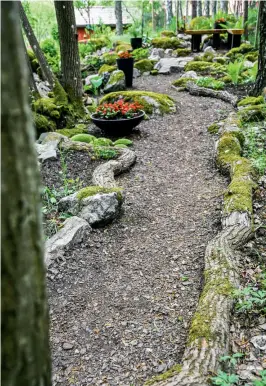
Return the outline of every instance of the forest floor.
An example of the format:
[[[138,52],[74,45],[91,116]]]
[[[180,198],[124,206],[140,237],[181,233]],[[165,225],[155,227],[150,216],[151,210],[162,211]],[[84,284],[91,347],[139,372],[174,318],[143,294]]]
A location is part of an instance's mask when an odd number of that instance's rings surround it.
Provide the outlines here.
[[[94,229],[87,241],[74,250],[67,252],[64,263],[54,264],[48,275],[48,289],[51,323],[51,344],[53,356],[53,385],[112,385],[134,386],[143,385],[145,380],[166,370],[181,360],[191,319],[196,307],[202,286],[205,248],[208,242],[220,229],[220,213],[222,194],[226,186],[226,180],[215,167],[214,156],[214,140],[207,131],[207,127],[215,121],[227,116],[233,107],[219,100],[191,96],[187,93],[179,93],[171,88],[171,82],[178,76],[142,77],[134,81],[135,88],[169,94],[177,101],[177,113],[144,121],[139,125],[140,133],[132,135],[138,162],[130,171],[116,178],[118,185],[124,187],[126,195],[123,213],[117,221],[102,229]],[[71,159],[68,166],[71,171]]]

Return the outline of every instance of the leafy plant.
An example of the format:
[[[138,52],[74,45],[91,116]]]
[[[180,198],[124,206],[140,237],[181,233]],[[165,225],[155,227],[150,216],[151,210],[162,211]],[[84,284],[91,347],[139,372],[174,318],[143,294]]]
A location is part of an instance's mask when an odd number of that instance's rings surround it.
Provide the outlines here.
[[[128,32],[135,38],[138,38],[136,37],[141,36],[141,25],[140,21],[134,21],[134,23],[128,28]]]
[[[238,312],[250,313],[250,312],[258,314],[259,313],[266,313],[266,294],[265,277],[265,273],[258,275],[257,281],[254,285],[254,288],[250,285],[239,290],[235,290],[233,293],[233,297],[236,299],[236,303],[235,307]]]
[[[144,48],[138,48],[133,51],[132,55],[136,61],[148,58],[149,54],[149,50]]]
[[[54,40],[52,39],[46,39],[41,43],[41,47],[42,51],[46,54],[49,54],[50,57],[54,57],[59,55],[58,54],[59,51]]]
[[[221,81],[216,80],[210,77],[202,77],[198,79],[197,78],[196,84],[199,86],[213,89],[217,90],[221,90],[225,88],[224,87],[225,83]]]
[[[242,353],[241,353],[238,352],[231,355],[232,356],[228,355],[220,357],[220,361],[223,362],[227,362],[229,366],[230,367],[234,368],[237,363],[238,359],[242,358],[245,355]]]
[[[228,374],[222,371],[220,371],[217,375],[216,377],[211,378],[212,383],[213,385],[228,386],[236,385],[238,381],[239,377],[235,374]]]
[[[95,75],[95,76],[90,78],[90,84],[83,87],[84,91],[91,91],[94,95],[98,95],[99,94],[99,90],[103,83],[103,77],[99,76],[100,75]]]
[[[99,118],[106,119],[112,119],[131,118],[135,116],[139,113],[143,106],[136,102],[126,102],[122,99],[119,100],[113,103],[105,103],[99,106],[96,110],[95,116]]]
[[[229,63],[227,67],[227,72],[228,74],[231,78],[234,85],[237,85],[239,82],[241,77],[241,73],[244,67],[244,61],[242,60],[238,61],[237,59],[236,61],[232,62]]]
[[[266,150],[265,152],[266,134],[265,129],[258,124],[258,126],[254,126],[254,123],[245,128],[244,133],[245,136],[244,153],[243,155],[247,157],[252,161],[253,165],[258,171],[260,175],[263,175],[266,169]]]
[[[252,381],[253,386],[265,386],[266,384],[266,370],[262,370],[259,374],[261,378],[262,379],[257,379]]]

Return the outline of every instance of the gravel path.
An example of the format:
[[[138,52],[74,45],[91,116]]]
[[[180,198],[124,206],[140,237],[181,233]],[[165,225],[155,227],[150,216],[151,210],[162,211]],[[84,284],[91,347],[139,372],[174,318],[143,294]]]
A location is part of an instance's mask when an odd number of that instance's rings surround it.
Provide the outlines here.
[[[138,160],[130,172],[119,177],[118,184],[126,188],[126,201],[123,214],[117,222],[103,229],[94,230],[88,242],[67,254],[65,263],[53,266],[48,278],[48,286],[51,320],[51,342],[53,354],[54,385],[112,385],[132,386],[143,385],[145,380],[164,371],[181,360],[190,321],[196,306],[202,285],[203,258],[206,244],[218,231],[220,224],[220,200],[226,182],[215,169],[213,156],[214,142],[205,129],[213,122],[231,110],[229,105],[218,100],[190,96],[186,93],[178,93],[169,86],[174,76],[148,77],[137,79],[136,88],[170,94],[177,100],[178,113],[143,122],[140,126],[140,133],[133,137]]]

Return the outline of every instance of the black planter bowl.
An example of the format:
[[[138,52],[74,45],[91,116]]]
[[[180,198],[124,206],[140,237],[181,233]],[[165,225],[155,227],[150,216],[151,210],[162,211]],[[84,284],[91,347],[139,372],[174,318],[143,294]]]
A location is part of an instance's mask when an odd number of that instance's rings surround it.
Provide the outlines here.
[[[99,128],[111,136],[123,136],[127,134],[130,134],[135,127],[143,120],[145,113],[141,109],[140,114],[132,118],[126,119],[116,119],[116,120],[97,118],[93,116],[96,114],[92,114],[91,117],[92,122]]]

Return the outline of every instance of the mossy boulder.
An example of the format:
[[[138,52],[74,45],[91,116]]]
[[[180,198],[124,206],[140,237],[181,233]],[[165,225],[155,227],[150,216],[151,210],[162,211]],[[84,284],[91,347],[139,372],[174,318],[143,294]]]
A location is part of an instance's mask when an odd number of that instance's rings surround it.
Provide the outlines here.
[[[176,34],[172,31],[165,30],[161,32],[161,36],[164,37],[176,37]]]
[[[231,61],[233,61],[238,58],[245,54],[255,51],[254,45],[253,47],[251,44],[244,43],[239,46],[240,47],[233,48],[229,51],[226,54],[226,56],[230,58]]]
[[[71,137],[72,142],[73,141],[89,143],[93,143],[97,138],[94,136],[89,134],[85,134],[85,133],[83,134],[77,134]]]
[[[53,119],[59,119],[60,117],[61,112],[60,111],[60,107],[56,105],[54,98],[38,98],[33,104],[33,110],[38,113],[45,115],[52,118]]]
[[[142,73],[145,72],[149,72],[153,69],[154,65],[154,64],[151,60],[147,59],[143,59],[135,63],[134,66],[136,68]]]
[[[134,143],[130,140],[125,138],[123,138],[116,140],[113,144],[114,146],[121,145],[121,144],[127,146],[132,146],[133,144]]]
[[[110,73],[116,70],[117,69],[116,66],[113,66],[105,64],[101,66],[98,72],[99,76],[100,75],[107,72],[108,73]]]
[[[249,122],[253,122],[266,120],[266,105],[264,102],[263,104],[255,105],[250,105],[242,109],[238,112],[238,116],[241,121],[242,124]]]
[[[165,49],[169,48],[171,49],[175,49],[179,48],[181,44],[180,40],[175,37],[162,37],[160,38],[156,38],[152,39],[152,43],[153,47],[157,48],[161,48]]]
[[[135,49],[132,53],[132,55],[135,59],[136,60],[140,60],[148,58],[149,54],[149,50],[146,48],[139,48]]]
[[[38,113],[34,112],[33,113],[33,118],[34,124],[36,128],[37,134],[39,135],[44,132],[55,131],[56,129],[56,124],[53,120],[48,117]]]
[[[177,55],[175,56],[179,57],[185,57],[189,55],[190,55],[191,51],[190,49],[186,48],[179,48],[173,51],[173,56]]]
[[[218,63],[222,65],[225,65],[227,61],[226,58],[222,57],[215,57],[211,60],[214,62]]]
[[[122,51],[125,52],[123,51],[128,51],[132,50],[132,48],[130,44],[126,44],[122,45],[118,45],[116,48],[116,51],[117,53]]]
[[[110,65],[114,65],[116,64],[116,60],[118,57],[117,53],[115,52],[111,52],[107,53],[104,53],[102,56],[103,62],[106,64]]]
[[[251,52],[245,55],[245,60],[247,60],[254,63],[255,62],[258,60],[258,55],[259,55],[258,51],[253,51],[255,52]]]
[[[198,72],[202,74],[211,74],[211,72],[218,73],[222,73],[226,74],[226,67],[218,63],[212,63],[204,61],[190,61],[192,62],[188,62],[185,66],[185,71],[194,71],[198,73]]]
[[[101,138],[96,138],[94,141],[94,145],[97,146],[113,146],[113,142],[109,139],[108,138],[100,137]]]
[[[258,96],[260,97],[247,97],[241,100],[237,105],[238,107],[250,105],[257,105],[264,104],[264,100],[263,96]]]
[[[79,190],[79,192],[77,194],[77,198],[78,200],[82,200],[89,197],[93,196],[97,194],[100,194],[117,193],[117,197],[121,202],[123,201],[122,190],[122,189],[118,187],[110,188],[103,187],[99,186],[89,186]]]
[[[217,134],[220,128],[220,126],[216,123],[214,123],[210,125],[207,130],[208,130],[209,133],[213,134]]]
[[[66,128],[62,129],[56,130],[56,133],[60,134],[72,139],[72,137],[80,134],[84,134],[88,133],[88,131],[86,127],[85,128],[81,128],[73,127],[75,128],[67,129]]]
[[[100,100],[100,104],[108,102],[113,102],[122,98],[126,101],[131,101],[140,103],[143,107],[143,110],[148,114],[159,114],[161,115],[165,113],[171,113],[176,111],[175,101],[172,98],[165,94],[161,94],[147,91],[125,91],[121,92],[114,92],[107,95]]]
[[[231,81],[233,81],[231,76],[230,75],[226,75],[218,79],[220,80],[226,84],[229,84],[233,82]]]
[[[196,82],[196,79],[191,78],[187,77],[182,77],[184,78],[180,78],[172,82],[172,84],[176,87],[186,87],[188,81],[189,82]]]
[[[155,69],[154,69],[150,71],[150,74],[153,76],[155,76],[159,74],[159,71]]]
[[[114,92],[122,90],[125,90],[125,76],[124,72],[120,70],[117,70],[112,72],[108,81],[104,88],[104,92],[107,93]]]

